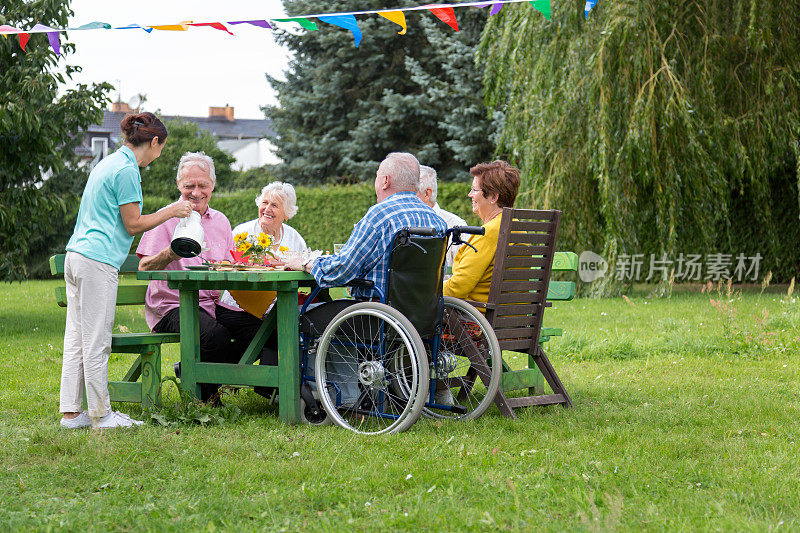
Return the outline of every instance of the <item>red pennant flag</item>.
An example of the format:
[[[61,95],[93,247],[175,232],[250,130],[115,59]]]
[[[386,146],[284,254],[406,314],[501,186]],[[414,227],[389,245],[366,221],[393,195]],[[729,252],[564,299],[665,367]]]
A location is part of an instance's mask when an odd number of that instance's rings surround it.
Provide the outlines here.
[[[224,31],[231,35],[234,35],[229,29],[219,22],[213,22],[209,23],[191,23],[187,25],[191,26],[195,26],[199,27],[202,26],[206,26],[222,31]]]
[[[438,18],[454,29],[457,33],[459,31],[455,13],[452,7],[439,7],[423,6],[426,7]]]
[[[23,51],[25,51],[25,47],[28,42],[30,38],[30,35],[26,33],[18,33],[19,43]]]

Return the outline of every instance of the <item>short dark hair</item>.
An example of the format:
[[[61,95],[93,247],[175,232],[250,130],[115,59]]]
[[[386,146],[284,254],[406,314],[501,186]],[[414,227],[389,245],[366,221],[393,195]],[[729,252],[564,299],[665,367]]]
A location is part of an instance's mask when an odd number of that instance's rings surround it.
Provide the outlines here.
[[[151,143],[153,138],[159,138],[159,145],[164,143],[168,134],[167,129],[160,119],[150,112],[144,112],[142,113],[127,115],[121,122],[120,126],[126,142],[136,147],[146,143]]]
[[[498,198],[497,202],[499,207],[513,207],[520,185],[520,171],[505,161],[499,160],[494,160],[496,161],[481,163],[470,168],[470,174],[475,177],[478,177],[481,188],[485,197],[497,194]]]

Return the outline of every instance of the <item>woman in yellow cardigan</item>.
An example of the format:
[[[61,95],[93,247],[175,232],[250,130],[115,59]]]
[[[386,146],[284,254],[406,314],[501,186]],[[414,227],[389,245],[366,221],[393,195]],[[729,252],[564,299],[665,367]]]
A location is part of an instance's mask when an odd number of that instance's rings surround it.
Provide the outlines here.
[[[480,218],[485,229],[485,235],[472,235],[468,242],[477,249],[477,253],[468,246],[461,246],[454,260],[452,277],[444,283],[444,295],[481,302],[487,302],[495,255],[499,234],[502,207],[513,207],[520,186],[520,171],[501,159],[490,163],[481,163],[469,169],[473,179],[469,196],[472,202],[472,209]]]

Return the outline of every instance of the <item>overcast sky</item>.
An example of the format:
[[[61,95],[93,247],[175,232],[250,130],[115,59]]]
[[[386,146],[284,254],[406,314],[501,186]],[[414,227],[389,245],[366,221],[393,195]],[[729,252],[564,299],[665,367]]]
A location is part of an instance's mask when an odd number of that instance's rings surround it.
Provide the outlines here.
[[[77,52],[66,57],[66,64],[82,66],[83,71],[74,75],[72,84],[108,81],[115,87],[112,100],[116,100],[119,91],[124,102],[140,92],[147,96],[146,109],[152,111],[159,109],[167,115],[207,116],[209,106],[234,105],[236,118],[264,118],[259,106],[275,104],[275,95],[265,79],[265,73],[282,78],[288,59],[288,52],[274,42],[271,31],[246,25],[239,25],[231,28],[235,36],[211,28],[193,27],[186,32],[129,30],[93,30],[68,32],[69,41],[76,45]],[[196,22],[266,19],[285,16],[280,0],[235,0],[226,2],[218,0],[138,0],[124,3],[108,0],[71,0],[74,15],[68,26],[73,27],[95,21],[107,22],[115,27],[129,24],[152,25],[172,24],[188,20]]]

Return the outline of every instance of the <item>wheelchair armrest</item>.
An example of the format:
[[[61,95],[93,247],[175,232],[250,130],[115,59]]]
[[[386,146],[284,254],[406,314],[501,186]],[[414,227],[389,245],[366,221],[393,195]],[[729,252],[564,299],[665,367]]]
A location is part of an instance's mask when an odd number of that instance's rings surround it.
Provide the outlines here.
[[[491,309],[493,309],[497,306],[493,303],[490,303],[480,302],[468,300],[463,300],[476,308]]]
[[[362,289],[370,290],[374,288],[374,281],[370,280],[362,279],[353,279],[345,285],[351,287]]]

